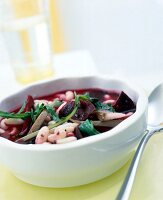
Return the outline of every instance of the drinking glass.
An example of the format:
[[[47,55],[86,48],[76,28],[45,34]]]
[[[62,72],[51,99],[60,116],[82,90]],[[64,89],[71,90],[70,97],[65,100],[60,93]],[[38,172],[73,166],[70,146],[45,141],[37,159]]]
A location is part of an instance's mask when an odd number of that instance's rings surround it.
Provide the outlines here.
[[[50,32],[49,6],[49,0],[0,0],[0,30],[4,38],[9,54],[11,64],[14,70],[15,76],[18,81],[25,84],[52,76],[54,72],[53,70],[51,41]]]

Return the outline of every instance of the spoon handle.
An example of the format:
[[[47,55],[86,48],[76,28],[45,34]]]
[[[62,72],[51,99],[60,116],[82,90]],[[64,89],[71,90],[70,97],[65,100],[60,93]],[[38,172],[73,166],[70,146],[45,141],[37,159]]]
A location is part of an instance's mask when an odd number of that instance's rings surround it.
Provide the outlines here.
[[[163,126],[158,126],[151,130],[146,133],[141,140],[138,146],[132,161],[127,174],[125,179],[122,185],[118,195],[116,198],[116,200],[128,200],[131,192],[132,187],[135,177],[139,163],[140,160],[143,152],[145,148],[147,143],[151,136],[155,134],[157,132],[161,132],[159,131],[163,130]]]

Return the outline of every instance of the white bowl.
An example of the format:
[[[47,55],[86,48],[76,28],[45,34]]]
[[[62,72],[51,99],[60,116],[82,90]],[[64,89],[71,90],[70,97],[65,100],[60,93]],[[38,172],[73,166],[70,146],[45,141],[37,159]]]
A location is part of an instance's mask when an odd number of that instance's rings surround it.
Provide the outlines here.
[[[47,187],[65,187],[76,186],[90,183],[103,178],[113,173],[125,164],[129,159],[134,149],[140,140],[147,126],[147,103],[148,105],[147,97],[142,89],[131,83],[122,80],[109,78],[98,76],[91,77],[65,78],[51,80],[41,83],[34,84],[9,97],[6,98],[0,102],[0,110],[10,110],[15,108],[23,103],[27,95],[30,94],[36,97],[50,94],[60,90],[86,88],[97,88],[118,90],[122,90],[130,96],[136,103],[136,111],[132,116],[128,118],[111,130],[102,134],[93,136],[78,140],[72,143],[56,145],[23,145],[12,142],[4,138],[0,138],[0,162],[5,165],[8,169],[12,171],[15,176],[24,181],[35,185]]]

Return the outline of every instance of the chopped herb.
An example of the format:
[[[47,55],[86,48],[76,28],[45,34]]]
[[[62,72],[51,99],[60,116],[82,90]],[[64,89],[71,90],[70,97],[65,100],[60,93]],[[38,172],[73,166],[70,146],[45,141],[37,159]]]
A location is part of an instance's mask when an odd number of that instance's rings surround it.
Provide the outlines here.
[[[36,111],[31,110],[31,117],[33,121],[33,123],[45,108],[45,105],[43,104],[39,105],[38,103],[35,110]]]
[[[47,127],[50,129],[52,129],[66,122],[76,113],[77,109],[77,107],[75,107],[73,111],[67,116],[61,119],[56,123],[49,126]],[[33,132],[25,136],[20,138],[21,139],[16,140],[15,142],[19,143],[20,142],[24,142],[32,138],[37,136],[38,132],[38,131],[34,132]]]
[[[93,135],[99,134],[100,132],[95,129],[93,124],[92,121],[87,119],[87,120],[80,124],[79,128],[81,132],[83,132],[90,136]]]
[[[97,110],[107,110],[111,112],[115,112],[115,111],[112,105],[110,104],[105,104],[98,101],[94,103],[95,106]]]
[[[99,120],[103,120],[103,114],[111,112],[118,112],[127,113],[130,111],[135,112],[135,103],[122,91],[114,105],[110,104],[103,103],[105,96],[106,92],[102,90],[91,88],[93,89],[87,89],[74,91],[74,95],[75,99],[68,100],[63,101],[58,98],[54,99],[53,101],[45,100],[50,98],[50,96],[45,99],[39,98],[38,103],[35,107],[34,100],[32,96],[28,95],[27,100],[22,104],[21,108],[16,111],[11,112],[6,112],[0,111],[0,117],[5,118],[9,118],[24,119],[23,123],[18,128],[18,134],[17,132],[10,137],[10,130],[0,136],[4,137],[8,137],[8,139],[21,144],[26,144],[35,143],[35,138],[40,136],[37,136],[41,127],[46,126],[50,131],[49,133],[59,126],[66,123],[71,121],[75,123],[76,121],[77,125],[74,131],[73,131],[77,139],[82,139],[80,138],[96,135],[109,130],[116,125],[111,126],[109,125],[112,117],[106,119],[107,124],[101,124]],[[61,91],[55,94],[57,98],[65,92],[66,91]],[[56,123],[48,123],[49,119],[53,119]],[[59,114],[55,113],[58,108]],[[81,136],[78,137],[78,131]],[[113,94],[113,97],[118,95]],[[83,94],[77,94],[77,92],[81,93]]]
[[[25,119],[29,117],[30,117],[31,113],[29,112],[22,113],[18,114],[20,113],[15,114],[17,113],[12,113],[0,111],[0,117],[9,118],[14,118]]]
[[[99,101],[97,100],[99,99],[90,97],[89,93],[87,92],[81,95],[78,95],[79,100],[87,100],[93,103],[94,102]]]
[[[60,106],[63,102],[64,101],[56,100],[58,101],[54,101],[52,105],[50,106],[54,108],[55,108]]]
[[[18,114],[22,113],[24,110],[27,104],[27,100],[25,101],[24,102],[22,106],[18,112]]]
[[[55,102],[52,106],[48,105],[40,104],[42,105],[37,104],[35,111],[31,110],[31,116],[33,123],[41,113],[42,111],[46,109],[48,113],[50,113],[53,119],[53,120],[58,121],[59,121],[59,118],[54,109],[54,107],[59,107],[57,106],[61,104],[61,101],[59,101]]]
[[[86,93],[82,95],[78,95],[79,97],[79,99],[86,100],[92,101],[91,100],[91,98],[88,92],[86,92]]]
[[[49,126],[49,129],[55,128],[55,127],[60,125],[66,122],[73,117],[73,116],[76,112],[77,111],[77,107],[75,107],[71,113],[67,116],[60,119],[61,120],[56,123]]]
[[[47,105],[45,106],[48,113],[50,113],[54,121],[59,121],[59,117],[55,111],[54,108],[49,105]]]
[[[74,90],[75,103],[76,106],[78,106],[80,102],[79,95],[77,95],[77,94]]]
[[[74,92],[75,100],[75,106],[72,112],[67,116],[60,119],[61,120],[56,123],[49,126],[49,129],[55,128],[57,126],[62,124],[66,122],[74,116],[78,108],[79,104],[79,95],[76,94],[76,92]]]
[[[116,112],[115,111],[112,105],[110,104],[105,104],[101,102],[96,98],[94,98],[90,97],[89,93],[86,93],[82,95],[79,95],[79,99],[88,100],[92,102],[98,111],[99,110],[107,110],[112,112]]]
[[[54,120],[54,118],[56,119],[57,117],[55,113],[55,112],[52,107],[53,107],[57,107],[63,103],[60,101],[56,101],[52,106],[51,108],[51,106],[46,106],[43,104],[39,105],[39,104],[37,105],[35,110],[31,109],[30,111],[23,113],[24,110],[27,104],[27,101],[25,101],[22,106],[18,112],[19,113],[12,113],[0,111],[0,117],[9,118],[13,118],[28,119],[26,118],[31,117],[32,121],[34,122],[40,114],[44,109],[48,109],[47,110],[52,116]]]
[[[31,113],[30,111],[32,122],[36,121],[35,120],[34,111],[35,110],[31,109]]]
[[[52,129],[66,122],[74,116],[78,108],[79,98],[78,100],[78,95],[76,95],[75,98],[75,107],[71,113],[67,116],[63,118],[62,118],[57,122],[56,123],[49,126],[47,127],[50,129]],[[37,136],[38,132],[38,131],[31,133],[23,137],[22,137],[15,141],[15,142],[19,143],[20,142],[24,142],[32,138]]]

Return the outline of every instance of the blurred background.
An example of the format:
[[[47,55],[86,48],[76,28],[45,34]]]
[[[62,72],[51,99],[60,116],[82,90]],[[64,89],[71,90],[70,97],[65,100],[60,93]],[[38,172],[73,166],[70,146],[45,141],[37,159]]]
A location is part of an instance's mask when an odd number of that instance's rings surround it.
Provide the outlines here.
[[[95,64],[97,69],[100,73],[112,75],[119,75],[128,78],[133,77],[136,81],[139,77],[140,82],[147,85],[152,82],[155,83],[162,80],[161,73],[163,69],[163,0],[82,0],[45,0],[45,6],[49,6],[50,28],[51,40],[50,42],[53,54],[56,55],[62,53],[80,50],[88,50]],[[9,60],[7,46],[2,33],[0,33],[0,68],[5,69],[6,62]],[[20,6],[16,10],[17,14],[28,13],[29,8]],[[34,5],[32,10],[30,6],[30,12],[36,12]],[[28,39],[26,36],[22,36],[24,41]],[[36,0],[28,0],[34,3]],[[28,51],[28,46],[25,50]]]

